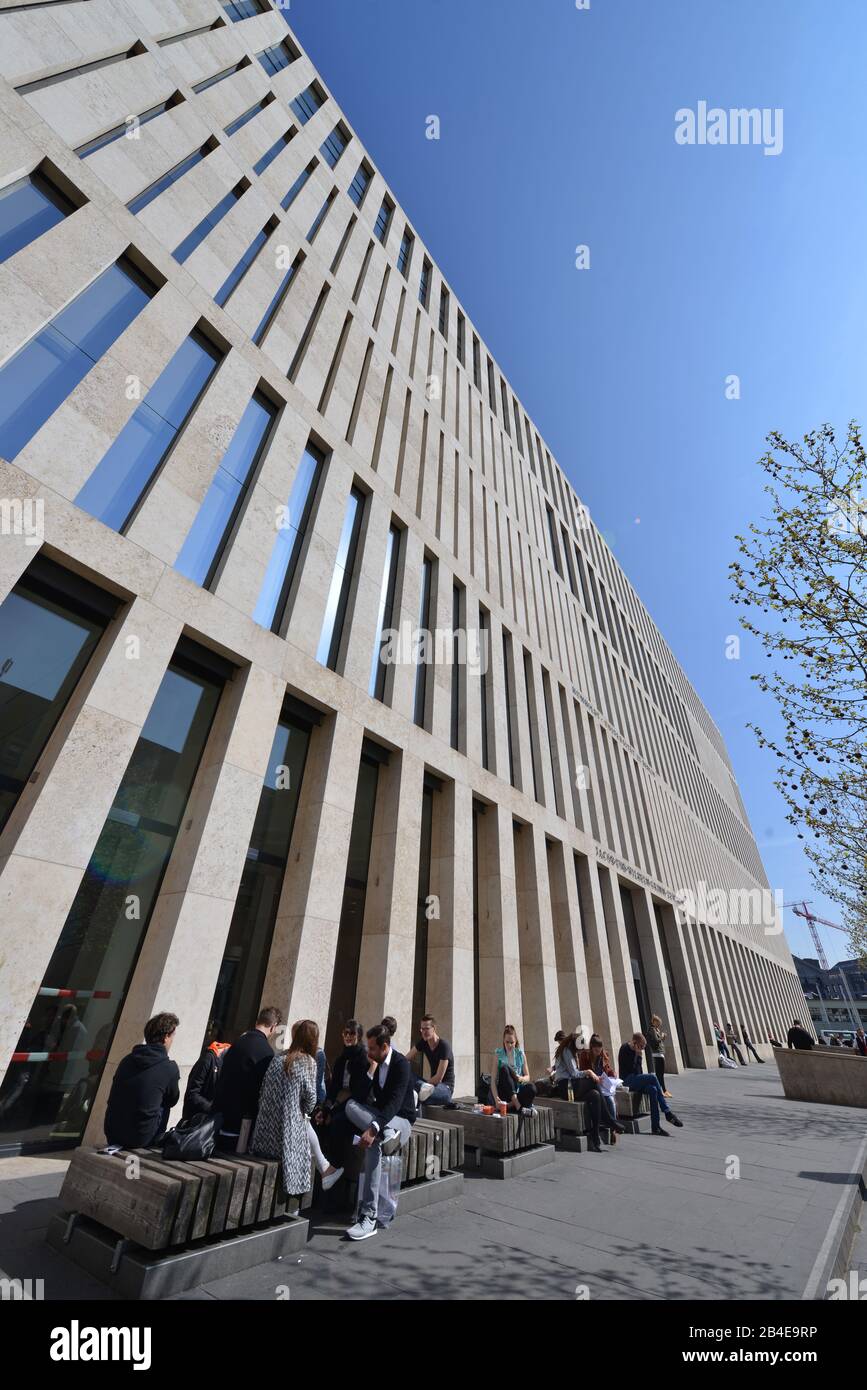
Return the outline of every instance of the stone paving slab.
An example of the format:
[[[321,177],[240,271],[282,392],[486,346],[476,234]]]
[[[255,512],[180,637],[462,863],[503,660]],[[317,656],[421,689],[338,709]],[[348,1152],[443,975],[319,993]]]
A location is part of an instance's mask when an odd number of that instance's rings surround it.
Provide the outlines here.
[[[865,1132],[865,1111],[785,1101],[775,1066],[690,1073],[670,1078],[676,1109],[685,1123],[666,1140],[646,1134],[627,1136],[600,1154],[558,1153],[552,1165],[505,1182],[467,1170],[462,1198],[400,1217],[391,1229],[357,1245],[342,1240],[343,1224],[323,1217],[303,1253],[210,1283],[181,1297],[185,1300],[310,1300],[367,1299],[379,1296],[415,1299],[575,1299],[577,1285],[586,1285],[592,1299],[793,1299],[803,1294],[840,1202],[853,1181],[852,1169]],[[43,1234],[57,1202],[66,1162],[53,1159],[0,1159],[0,1271],[10,1276],[45,1278],[47,1298],[111,1299],[111,1292],[44,1245]],[[851,1263],[867,1279],[867,1229],[857,1239]],[[725,1177],[733,1157],[740,1162],[740,1177]]]

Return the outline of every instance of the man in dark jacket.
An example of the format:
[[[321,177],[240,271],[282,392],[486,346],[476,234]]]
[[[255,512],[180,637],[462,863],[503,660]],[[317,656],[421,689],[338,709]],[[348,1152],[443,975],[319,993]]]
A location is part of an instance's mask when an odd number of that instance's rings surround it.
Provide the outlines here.
[[[145,1044],[136,1046],[119,1064],[112,1083],[107,1106],[104,1127],[108,1144],[128,1149],[148,1147],[158,1142],[165,1134],[171,1109],[178,1102],[180,1073],[177,1064],[169,1059],[168,1054],[179,1020],[173,1013],[161,1013],[148,1020],[144,1030]]]
[[[235,1153],[243,1127],[251,1133],[258,1112],[259,1094],[265,1073],[275,1054],[271,1042],[282,1022],[282,1015],[279,1009],[267,1006],[260,1011],[254,1027],[240,1036],[223,1056],[214,1096],[213,1109],[223,1117],[218,1143],[220,1150]]]
[[[787,1037],[787,1044],[790,1049],[803,1050],[809,1050],[813,1048],[814,1044],[814,1039],[804,1028],[802,1024],[799,1020],[795,1020],[792,1027],[789,1031]]]
[[[391,1047],[391,1036],[387,1027],[381,1023],[367,1032],[368,1056],[375,1069],[369,1097],[365,1105],[351,1099],[346,1103],[345,1117],[360,1134],[358,1144],[364,1151],[364,1168],[359,1180],[358,1220],[346,1233],[351,1240],[364,1240],[376,1233],[378,1213],[380,1226],[390,1224],[394,1212],[378,1211],[382,1157],[393,1155],[408,1142],[417,1113],[411,1066],[407,1058]]]
[[[670,1123],[679,1128],[684,1126],[667,1104],[657,1077],[643,1072],[643,1053],[647,1045],[646,1039],[642,1033],[635,1033],[630,1041],[621,1046],[618,1056],[618,1067],[620,1078],[630,1091],[646,1094],[650,1105],[652,1134],[667,1137],[670,1133],[660,1125],[660,1110],[664,1114]]]

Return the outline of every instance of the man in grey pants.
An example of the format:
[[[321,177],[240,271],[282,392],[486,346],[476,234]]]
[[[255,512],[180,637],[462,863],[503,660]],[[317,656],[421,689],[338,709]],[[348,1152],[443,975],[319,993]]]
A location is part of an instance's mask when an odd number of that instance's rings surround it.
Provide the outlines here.
[[[388,1225],[394,1216],[393,1202],[387,1211],[380,1203],[380,1186],[382,1159],[396,1154],[409,1140],[417,1111],[411,1068],[407,1058],[392,1048],[390,1032],[381,1023],[367,1032],[368,1058],[375,1068],[369,1098],[364,1105],[352,1099],[346,1102],[345,1118],[359,1134],[357,1142],[364,1151],[364,1167],[359,1179],[357,1222],[345,1232],[350,1240],[363,1240],[375,1234],[378,1220],[380,1227]]]

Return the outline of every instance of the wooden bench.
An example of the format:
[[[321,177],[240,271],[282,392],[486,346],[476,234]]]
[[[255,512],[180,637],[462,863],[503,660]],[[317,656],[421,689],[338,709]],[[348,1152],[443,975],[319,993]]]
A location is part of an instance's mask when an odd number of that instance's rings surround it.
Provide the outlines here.
[[[404,1213],[411,1212],[440,1200],[448,1200],[460,1195],[463,1186],[464,1134],[460,1126],[436,1119],[419,1119],[413,1126],[409,1142],[401,1149],[401,1189],[398,1211]],[[357,1178],[363,1164],[363,1154],[356,1146],[346,1164],[345,1173],[346,1182],[339,1183],[332,1193],[322,1194],[324,1208],[331,1212],[352,1210],[356,1206]]]
[[[122,1151],[111,1155],[80,1147],[73,1156],[60,1193],[60,1205],[69,1216],[57,1215],[48,1230],[48,1242],[130,1297],[152,1298],[187,1290],[207,1280],[250,1267],[304,1246],[308,1223],[299,1216],[310,1203],[311,1193],[291,1197],[283,1190],[279,1161],[251,1156],[218,1155],[199,1162],[166,1162],[158,1149]]]
[[[587,1128],[586,1104],[556,1097],[538,1095],[534,1103],[536,1107],[549,1109],[553,1117],[555,1141],[562,1146],[581,1152],[586,1142]],[[630,1133],[639,1133],[639,1120],[649,1115],[649,1104],[645,1096],[618,1087],[616,1094],[616,1110],[618,1121]],[[607,1111],[603,1109],[600,1125],[603,1140],[610,1132],[610,1126],[606,1124]]]
[[[465,1146],[474,1152],[476,1165],[489,1176],[504,1177],[518,1176],[552,1160],[554,1156],[553,1142],[554,1134],[553,1117],[549,1109],[537,1108],[533,1114],[509,1112],[503,1117],[477,1113],[469,1108],[445,1109],[441,1107],[425,1105],[423,1109],[424,1118],[447,1122],[462,1127]]]
[[[626,1129],[628,1133],[639,1133],[639,1120],[650,1116],[650,1108],[648,1098],[642,1093],[629,1091],[624,1086],[616,1091],[616,1105],[618,1120]]]

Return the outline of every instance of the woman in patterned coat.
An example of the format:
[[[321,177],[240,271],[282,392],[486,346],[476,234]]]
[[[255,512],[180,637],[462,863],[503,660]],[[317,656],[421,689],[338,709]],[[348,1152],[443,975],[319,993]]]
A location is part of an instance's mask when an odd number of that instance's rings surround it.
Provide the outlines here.
[[[301,1195],[310,1189],[311,1149],[326,1190],[341,1176],[343,1170],[333,1168],[323,1156],[316,1134],[309,1119],[317,1103],[316,1086],[316,1056],[319,1038],[319,1027],[313,1020],[302,1020],[293,1026],[290,1048],[284,1055],[275,1055],[265,1074],[260,1093],[258,1113],[250,1152],[260,1156],[280,1159],[284,1189],[288,1195]]]

